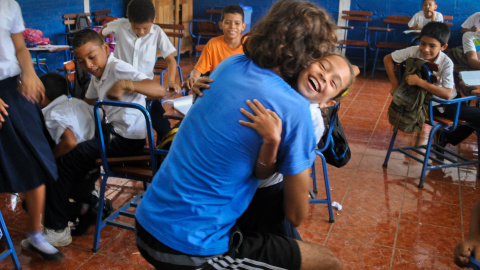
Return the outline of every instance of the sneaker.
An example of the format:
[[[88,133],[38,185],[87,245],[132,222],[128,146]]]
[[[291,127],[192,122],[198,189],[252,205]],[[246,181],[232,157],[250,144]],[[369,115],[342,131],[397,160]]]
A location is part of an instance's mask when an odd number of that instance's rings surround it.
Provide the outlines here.
[[[64,230],[60,231],[52,230],[54,229],[44,228],[45,238],[50,244],[56,247],[61,247],[69,245],[72,241],[70,227],[67,226]]]
[[[443,148],[445,148],[448,142],[447,141],[444,135],[443,129],[439,129],[435,131],[433,138],[433,144],[437,144],[436,145],[441,147],[442,148],[436,147],[435,147],[438,153],[444,154],[444,152]]]
[[[64,259],[64,255],[57,249],[53,247],[50,243],[48,243],[44,237],[44,236],[40,237],[35,241],[37,241],[36,246],[32,244],[30,238],[27,238],[21,241],[21,248],[25,251],[34,251],[38,253],[46,260],[52,262],[56,262],[60,261]]]

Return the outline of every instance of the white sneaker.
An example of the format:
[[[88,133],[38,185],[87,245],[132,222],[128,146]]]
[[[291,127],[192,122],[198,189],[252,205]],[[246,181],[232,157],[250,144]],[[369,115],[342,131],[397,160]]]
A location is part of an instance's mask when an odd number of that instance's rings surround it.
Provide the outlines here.
[[[69,245],[72,241],[70,227],[67,226],[64,230],[59,232],[52,229],[46,228],[44,228],[45,239],[52,245],[56,247],[61,247]]]

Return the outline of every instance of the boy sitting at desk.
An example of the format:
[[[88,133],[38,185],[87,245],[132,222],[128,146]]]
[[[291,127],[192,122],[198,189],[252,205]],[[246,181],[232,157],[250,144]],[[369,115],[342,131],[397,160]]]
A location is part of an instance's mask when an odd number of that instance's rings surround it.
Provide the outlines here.
[[[408,26],[410,30],[420,30],[428,23],[432,21],[443,22],[443,15],[440,13],[435,11],[437,8],[436,0],[423,0],[422,11],[417,12],[408,23]]]
[[[409,58],[417,58],[432,62],[438,65],[439,71],[433,73],[439,76],[439,81],[433,84],[423,80],[416,75],[410,75],[405,78],[408,85],[416,85],[431,93],[433,97],[450,100],[457,97],[457,93],[454,86],[453,75],[453,64],[450,58],[443,52],[448,46],[448,42],[450,35],[449,27],[445,24],[440,22],[430,22],[421,29],[420,46],[413,46],[405,49],[399,50],[385,56],[384,62],[387,73],[392,86],[390,92],[393,96],[399,85],[394,70],[394,62],[399,63],[403,62]],[[469,136],[475,130],[469,126],[460,126],[452,132],[446,133],[442,131],[436,136],[438,145],[444,146],[448,143],[456,145]],[[474,125],[480,127],[480,109],[461,103],[459,118],[465,120]],[[456,113],[457,104],[449,104],[441,105],[434,102],[433,114],[446,118],[453,119]]]
[[[460,26],[462,27],[461,31],[462,33],[471,32],[475,32],[480,31],[480,12],[476,12],[476,13],[467,18],[467,20]]]
[[[190,78],[184,82],[184,87],[191,89],[195,81],[199,79],[202,74],[208,73],[212,72],[219,63],[230,56],[244,53],[242,43],[242,36],[241,32],[245,29],[246,25],[244,22],[244,12],[243,8],[236,4],[232,4],[223,8],[219,25],[224,34],[220,36],[210,39],[204,48],[198,62],[195,67]]]
[[[109,54],[109,47],[97,33],[89,28],[77,32],[72,43],[74,54],[82,68],[93,76],[84,100],[92,106],[97,100],[107,99],[135,103],[145,106],[145,96],[160,98],[165,95],[165,89],[129,64],[122,61]],[[47,241],[55,246],[65,246],[71,243],[71,234],[68,224],[68,199],[76,191],[78,186],[91,186],[92,184],[85,180],[86,173],[98,167],[94,161],[101,156],[97,139],[92,139],[81,143],[68,153],[57,158],[59,177],[57,183],[47,183],[47,195],[44,220],[45,234]],[[109,139],[106,149],[109,156],[129,156],[142,151],[145,144],[146,132],[146,125],[143,115],[135,109],[104,106],[106,120],[105,137]]]

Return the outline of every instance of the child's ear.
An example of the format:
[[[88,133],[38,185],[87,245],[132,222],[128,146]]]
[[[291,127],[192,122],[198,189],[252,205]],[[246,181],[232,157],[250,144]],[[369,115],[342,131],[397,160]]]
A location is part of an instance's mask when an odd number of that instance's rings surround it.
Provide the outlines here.
[[[107,55],[110,53],[110,49],[108,44],[104,42],[102,45],[102,48]]]
[[[324,108],[334,106],[336,103],[336,101],[332,99],[333,100],[330,100],[324,103],[321,103],[319,104],[321,108]]]
[[[353,71],[355,78],[358,74],[359,76],[360,71],[358,66],[356,65],[352,65]]]
[[[446,44],[441,47],[441,51],[443,51],[447,49],[448,45],[449,44]]]
[[[223,30],[223,26],[222,21],[219,21],[218,23],[220,30]]]
[[[246,23],[242,23],[241,33],[242,32],[244,31],[246,27]]]

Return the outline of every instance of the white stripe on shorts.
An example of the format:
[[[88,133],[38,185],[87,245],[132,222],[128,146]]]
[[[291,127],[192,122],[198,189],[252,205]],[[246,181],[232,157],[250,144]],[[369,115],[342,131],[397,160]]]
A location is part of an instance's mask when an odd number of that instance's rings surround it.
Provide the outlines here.
[[[267,263],[253,260],[248,258],[238,259],[234,259],[229,256],[220,256],[215,258],[208,260],[208,263],[216,269],[250,269],[259,270],[263,269],[267,270],[287,270],[287,269],[271,265]]]

